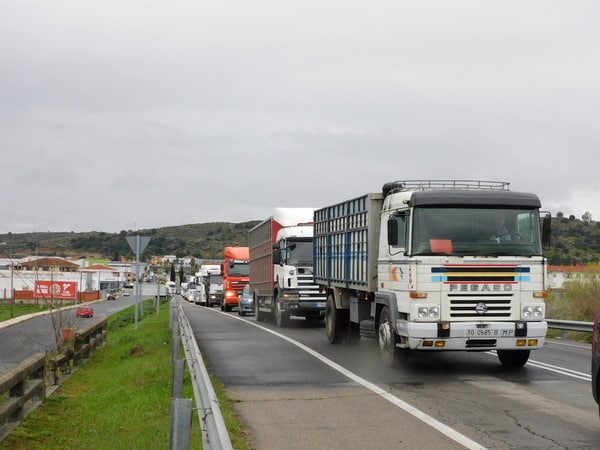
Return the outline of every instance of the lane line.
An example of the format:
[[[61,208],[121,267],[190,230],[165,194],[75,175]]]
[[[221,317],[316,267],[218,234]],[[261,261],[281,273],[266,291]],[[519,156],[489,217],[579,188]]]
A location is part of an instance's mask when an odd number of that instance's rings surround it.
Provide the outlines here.
[[[304,351],[343,375],[359,384],[405,411],[466,448],[474,450],[484,450],[487,448],[472,440],[463,434],[430,416],[374,384],[357,375],[305,345],[289,337],[251,321],[247,320],[237,315],[233,315],[220,311],[214,311],[247,323],[263,330],[290,343],[295,346]]]
[[[526,365],[529,365],[560,374],[567,376],[585,381],[591,382],[591,374],[584,373],[570,369],[546,363],[539,361],[529,359]],[[497,353],[494,351],[485,352],[490,355],[497,356]]]

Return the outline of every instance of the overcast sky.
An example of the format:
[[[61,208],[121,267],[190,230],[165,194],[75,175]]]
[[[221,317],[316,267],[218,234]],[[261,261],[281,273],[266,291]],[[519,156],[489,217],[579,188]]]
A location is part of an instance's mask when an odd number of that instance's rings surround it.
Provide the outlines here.
[[[0,232],[95,231],[113,232],[217,221],[240,222],[267,218],[275,207],[321,207],[381,189],[384,182],[405,179],[478,179],[510,182],[513,190],[538,193],[545,209],[579,217],[588,211],[600,221],[600,3],[596,1],[460,1],[196,0],[192,1],[64,0],[0,0],[0,130],[2,197]]]

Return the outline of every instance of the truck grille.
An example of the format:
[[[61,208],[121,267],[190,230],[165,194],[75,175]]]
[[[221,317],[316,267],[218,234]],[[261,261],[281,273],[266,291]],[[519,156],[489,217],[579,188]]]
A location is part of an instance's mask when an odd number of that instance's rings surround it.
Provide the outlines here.
[[[324,293],[319,291],[319,287],[314,282],[312,270],[300,268],[298,270],[298,278],[297,276],[300,300],[321,301],[325,301],[326,299]]]
[[[512,304],[515,293],[514,289],[523,281],[529,281],[530,268],[511,264],[503,265],[499,264],[491,266],[475,265],[450,265],[432,268],[432,275],[436,281],[442,282],[448,289],[448,296],[450,303],[450,317],[456,319],[497,319],[508,318],[513,315]]]
[[[450,294],[450,318],[477,318],[481,319],[502,318],[506,318],[511,316],[512,294],[508,294],[501,296],[481,296],[481,295],[469,297],[463,295],[457,296]]]

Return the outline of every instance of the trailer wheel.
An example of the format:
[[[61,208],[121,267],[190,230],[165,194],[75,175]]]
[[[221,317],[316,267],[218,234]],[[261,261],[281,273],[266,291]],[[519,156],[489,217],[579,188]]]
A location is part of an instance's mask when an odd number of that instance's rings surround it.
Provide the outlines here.
[[[399,365],[405,365],[408,361],[409,349],[399,349],[396,346],[400,339],[396,333],[392,323],[392,317],[388,307],[384,307],[381,312],[378,333],[378,342],[380,351],[380,355],[383,362],[387,367],[395,367]]]
[[[283,310],[281,301],[278,294],[276,299],[275,310],[275,319],[276,325],[280,328],[284,328],[289,326],[290,318],[289,313]]]
[[[346,337],[347,331],[346,329],[349,324],[349,310],[336,309],[333,295],[329,295],[327,299],[325,314],[325,324],[328,341],[333,344],[340,344],[344,342]]]
[[[360,322],[360,333],[362,338],[372,339],[376,339],[377,337],[377,333],[375,329],[375,323],[374,319],[366,319]]]
[[[530,354],[530,350],[497,350],[497,354],[500,361],[503,366],[508,368],[512,368],[521,367],[526,364],[529,358]]]

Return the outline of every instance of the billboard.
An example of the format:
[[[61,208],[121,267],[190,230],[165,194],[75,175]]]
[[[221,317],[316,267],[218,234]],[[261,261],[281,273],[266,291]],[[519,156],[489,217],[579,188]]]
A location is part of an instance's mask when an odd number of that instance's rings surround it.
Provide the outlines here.
[[[35,297],[62,299],[68,299],[75,300],[77,291],[77,282],[63,281],[51,281],[37,280],[34,284]]]

